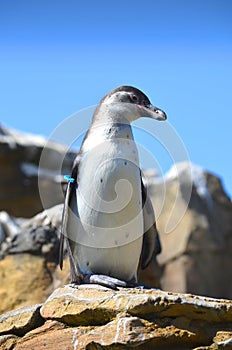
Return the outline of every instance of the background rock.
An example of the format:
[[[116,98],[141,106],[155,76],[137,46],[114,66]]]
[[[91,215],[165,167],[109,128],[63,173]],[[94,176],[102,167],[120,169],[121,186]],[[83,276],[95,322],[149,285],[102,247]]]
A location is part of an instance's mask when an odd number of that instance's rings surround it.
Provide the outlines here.
[[[62,205],[59,205],[37,215],[31,219],[21,221],[17,221],[17,235],[7,236],[1,251],[2,257],[0,261],[0,312],[7,311],[17,307],[43,302],[54,289],[68,282],[69,278],[69,268],[67,258],[64,262],[63,270],[61,272],[58,266],[59,234],[59,228],[62,209]],[[3,230],[6,224],[4,221]],[[14,232],[16,231],[14,226]]]
[[[59,203],[63,202],[63,197],[60,184],[62,178],[60,166],[62,165],[62,173],[70,173],[72,163],[75,157],[75,153],[68,150],[68,148],[54,142],[49,142],[43,137],[10,130],[0,125],[0,166],[1,170],[0,189],[0,210],[5,210],[10,214],[17,217],[30,217],[43,210],[44,205],[41,201],[38,186],[38,171],[40,163],[40,189],[46,196],[46,208]],[[46,162],[41,162],[41,155],[46,144]]]
[[[221,298],[232,298],[232,272],[231,268],[232,244],[232,204],[230,199],[226,194],[224,190],[220,179],[213,174],[205,172],[200,168],[191,164],[185,163],[180,163],[176,165],[176,175],[174,172],[174,168],[170,171],[172,175],[167,174],[165,180],[166,191],[161,213],[158,217],[157,223],[158,229],[161,234],[161,238],[163,250],[158,259],[159,264],[163,268],[161,280],[161,285],[163,289],[175,292],[187,292]],[[163,200],[161,187],[164,186],[156,180],[152,183],[150,178],[150,190],[154,208],[157,209],[160,205],[159,201]],[[186,202],[186,193],[193,185],[189,202]],[[173,220],[173,228],[168,234],[167,231],[167,226]],[[177,218],[182,218],[179,222]]]
[[[41,306],[39,303],[38,305],[34,305],[30,307],[24,307],[7,313],[1,316],[0,317],[0,334],[5,334],[9,333],[14,335],[21,336],[25,334],[31,330],[43,324],[44,322],[40,314],[40,310]]]

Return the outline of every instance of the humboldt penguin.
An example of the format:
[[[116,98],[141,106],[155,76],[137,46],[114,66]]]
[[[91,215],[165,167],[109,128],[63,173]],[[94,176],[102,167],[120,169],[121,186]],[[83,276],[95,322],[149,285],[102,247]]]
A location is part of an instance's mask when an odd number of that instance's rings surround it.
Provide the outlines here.
[[[95,283],[112,288],[132,286],[137,285],[137,271],[139,265],[143,269],[147,267],[151,261],[153,254],[158,254],[161,250],[152,204],[143,181],[139,161],[138,152],[132,133],[131,123],[138,118],[146,117],[161,121],[167,119],[165,112],[154,106],[143,92],[133,86],[120,86],[107,94],[96,107],[90,127],[85,136],[78,154],[74,162],[71,175],[68,179],[62,221],[62,225],[60,241],[60,266],[62,270],[63,258],[63,248],[65,240],[69,257],[71,283]]]

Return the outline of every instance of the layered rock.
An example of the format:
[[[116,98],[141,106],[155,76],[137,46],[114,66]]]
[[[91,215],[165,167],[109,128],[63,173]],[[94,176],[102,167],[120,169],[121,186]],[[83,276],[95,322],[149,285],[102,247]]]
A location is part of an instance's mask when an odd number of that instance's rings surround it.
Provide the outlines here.
[[[69,285],[54,291],[42,306],[38,305],[19,309],[0,316],[0,341],[1,349],[27,350],[36,349],[87,349],[130,349],[134,348],[146,350],[159,349],[231,349],[232,337],[232,303],[227,300],[221,300],[174,293],[169,293],[151,289],[121,289],[117,291],[110,290],[106,288],[93,285],[84,285],[77,287]]]
[[[175,292],[187,292],[221,298],[232,298],[232,272],[231,268],[232,244],[232,202],[223,188],[221,180],[214,175],[194,165],[186,163],[180,163],[175,165],[165,177],[165,196],[162,195],[163,185],[159,180],[150,178],[148,183],[154,207],[157,212],[162,208],[157,216],[157,224],[161,237],[163,250],[158,259],[160,266],[163,267],[161,285],[163,289]]]
[[[41,201],[41,191],[46,194],[46,208],[63,202],[63,196],[60,188],[61,176],[61,167],[63,172],[69,174],[75,156],[75,152],[69,151],[67,147],[54,142],[49,142],[44,138],[40,136],[28,134],[8,129],[0,125],[0,166],[1,170],[0,189],[0,210],[5,210],[10,214],[17,217],[31,217],[42,210],[45,206]],[[41,162],[41,156],[43,153],[46,157],[46,162]],[[38,174],[39,172],[40,190],[38,187]]]
[[[69,278],[69,269],[67,259],[64,263],[63,272],[58,268],[59,234],[59,228],[62,212],[62,205],[58,205],[37,215],[31,219],[21,221],[17,220],[12,223],[12,218],[8,216],[4,215],[4,221],[1,228],[5,238],[1,246],[2,261],[0,259],[0,313],[18,307],[43,302],[54,289],[68,282]]]

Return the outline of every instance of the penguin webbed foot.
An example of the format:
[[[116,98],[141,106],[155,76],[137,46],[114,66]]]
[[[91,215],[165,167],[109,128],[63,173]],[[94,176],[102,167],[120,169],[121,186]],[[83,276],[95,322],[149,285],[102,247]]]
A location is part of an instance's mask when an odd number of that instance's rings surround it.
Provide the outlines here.
[[[127,288],[150,289],[150,287],[138,284],[134,278],[131,281],[127,282],[123,280],[117,279],[117,278],[106,275],[98,274],[87,274],[85,275],[81,275],[81,277],[79,276],[78,280],[72,280],[69,286],[78,289],[78,285],[83,284],[97,284],[114,290],[118,290],[119,287],[123,288]]]
[[[128,287],[128,286],[127,282],[124,281],[116,278],[105,275],[91,274],[93,275],[86,275],[84,278],[83,283],[96,284],[98,284],[102,286],[107,287],[111,289],[116,290],[119,288],[117,287]]]

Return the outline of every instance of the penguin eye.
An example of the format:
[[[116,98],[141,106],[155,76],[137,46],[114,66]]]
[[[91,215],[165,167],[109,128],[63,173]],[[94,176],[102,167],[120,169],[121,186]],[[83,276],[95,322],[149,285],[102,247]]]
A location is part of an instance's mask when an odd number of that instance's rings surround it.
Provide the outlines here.
[[[131,100],[134,102],[138,102],[138,97],[137,96],[133,94],[132,96],[131,94]]]

